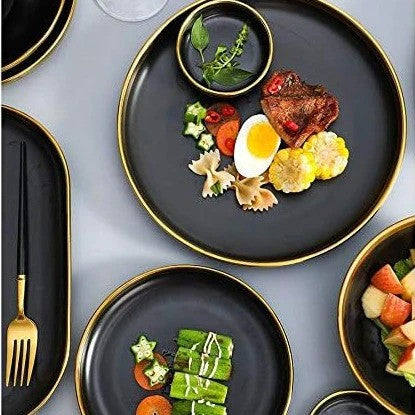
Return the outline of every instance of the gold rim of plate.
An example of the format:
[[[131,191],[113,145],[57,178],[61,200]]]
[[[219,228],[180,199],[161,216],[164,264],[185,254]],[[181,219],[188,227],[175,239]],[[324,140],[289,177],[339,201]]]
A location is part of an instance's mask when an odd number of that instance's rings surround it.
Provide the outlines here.
[[[358,390],[340,390],[335,392],[334,392],[327,396],[317,403],[310,413],[310,415],[318,415],[320,410],[322,409],[325,404],[334,398],[341,396],[353,394],[358,395],[370,396],[367,392]]]
[[[7,71],[2,69],[2,74],[6,77],[1,79],[2,84],[13,82],[21,78],[27,74],[31,71],[37,66],[45,61],[51,54],[61,41],[66,33],[69,25],[72,20],[77,2],[77,0],[63,0],[63,7],[66,1],[71,1],[72,4],[71,9],[66,19],[65,23],[60,32],[56,38],[46,51],[34,62],[11,77],[7,78]],[[61,17],[59,14],[58,19]],[[24,61],[27,57],[23,61],[24,64]]]
[[[367,243],[357,256],[350,267],[343,282],[339,297],[338,310],[338,331],[343,352],[350,367],[354,375],[367,392],[381,405],[395,415],[410,415],[395,407],[372,387],[358,367],[357,363],[355,362],[348,343],[346,334],[345,321],[346,306],[350,290],[351,284],[354,280],[356,271],[372,253],[376,247],[393,235],[405,229],[415,226],[415,216],[411,216],[396,223],[390,226],[384,230]]]
[[[61,14],[65,1],[66,0],[61,0],[57,13],[46,32],[44,34],[37,42],[21,55],[13,61],[6,65],[1,68],[1,72],[3,72],[14,67],[23,61],[39,48],[40,45],[48,38],[55,26]]]
[[[49,139],[59,156],[64,172],[66,187],[66,212],[67,220],[66,224],[68,232],[66,238],[68,262],[67,279],[67,285],[66,285],[68,296],[66,307],[67,307],[66,333],[67,341],[65,347],[65,352],[60,372],[55,382],[41,402],[30,412],[26,415],[33,415],[42,407],[46,404],[59,384],[68,363],[70,348],[71,306],[71,232],[71,214],[70,185],[70,178],[68,166],[63,152],[59,144],[50,131],[46,129],[40,121],[17,109],[7,105],[2,105],[2,109],[5,109],[26,120],[30,124],[34,125]]]
[[[255,290],[247,284],[235,276],[213,268],[195,265],[181,264],[177,265],[166,266],[153,269],[138,275],[130,279],[114,290],[111,294],[107,296],[94,313],[90,319],[82,335],[78,348],[75,365],[75,379],[76,393],[78,405],[82,415],[88,415],[83,399],[82,380],[81,373],[84,353],[91,334],[97,322],[114,301],[127,292],[134,286],[154,277],[156,278],[159,273],[176,269],[181,269],[200,270],[212,272],[218,275],[222,278],[227,278],[237,283],[263,304],[275,323],[275,327],[282,337],[286,347],[286,352],[288,356],[290,373],[289,376],[289,386],[284,409],[282,414],[286,415],[292,398],[294,378],[294,371],[292,354],[290,345],[282,324],[274,311],[262,296]]]
[[[380,56],[392,79],[397,98],[397,104],[400,116],[400,130],[397,137],[400,142],[399,152],[396,164],[391,174],[388,182],[377,201],[366,214],[359,223],[344,236],[338,240],[324,247],[300,256],[288,259],[281,259],[273,261],[265,261],[245,260],[218,254],[192,242],[181,235],[160,218],[147,202],[144,196],[136,184],[127,161],[127,151],[124,140],[124,127],[125,111],[131,85],[142,64],[146,57],[147,53],[159,35],[173,20],[189,11],[198,5],[202,4],[207,0],[198,0],[175,13],[151,35],[137,54],[126,75],[120,96],[117,118],[117,132],[120,157],[128,180],[136,196],[150,217],[166,232],[177,240],[186,245],[195,251],[219,260],[240,265],[270,267],[286,266],[302,262],[325,253],[342,244],[356,233],[375,215],[387,198],[396,180],[402,164],[406,143],[407,125],[404,98],[397,75],[388,57],[374,37],[355,19],[337,7],[332,5],[324,0],[309,0],[308,3],[318,8],[322,8],[338,17],[359,32],[369,44]]]
[[[274,49],[272,33],[267,22],[257,10],[250,6],[237,0],[211,0],[203,3],[189,14],[181,26],[177,39],[176,46],[176,55],[179,65],[179,67],[187,79],[192,85],[201,91],[212,96],[223,98],[232,98],[248,92],[260,83],[266,75],[272,63],[274,53]],[[183,61],[181,51],[181,47],[184,36],[197,15],[203,12],[206,8],[222,4],[228,4],[240,7],[251,13],[262,25],[267,35],[268,41],[269,53],[264,68],[255,78],[255,79],[246,86],[242,88],[230,91],[219,91],[205,86],[199,82],[191,75]]]

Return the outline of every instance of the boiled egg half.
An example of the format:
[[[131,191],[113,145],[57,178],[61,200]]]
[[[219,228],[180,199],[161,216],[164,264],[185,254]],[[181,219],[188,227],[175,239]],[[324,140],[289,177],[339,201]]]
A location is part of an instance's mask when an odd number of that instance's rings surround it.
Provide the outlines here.
[[[238,134],[235,145],[234,154],[235,167],[242,176],[249,178],[259,176],[267,170],[271,163],[281,143],[281,139],[264,114],[258,114],[250,117],[244,122]]]

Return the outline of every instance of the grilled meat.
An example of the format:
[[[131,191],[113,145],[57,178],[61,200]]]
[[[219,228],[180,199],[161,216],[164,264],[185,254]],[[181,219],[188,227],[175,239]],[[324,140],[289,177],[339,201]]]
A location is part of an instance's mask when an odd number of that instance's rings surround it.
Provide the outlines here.
[[[295,148],[300,147],[310,135],[317,133],[326,129],[339,115],[339,107],[337,99],[332,95],[330,95],[324,87],[320,85],[309,85],[302,81],[298,75],[292,71],[286,71],[282,72],[275,72],[262,88],[262,97],[261,104],[264,112],[275,129],[288,146]]]

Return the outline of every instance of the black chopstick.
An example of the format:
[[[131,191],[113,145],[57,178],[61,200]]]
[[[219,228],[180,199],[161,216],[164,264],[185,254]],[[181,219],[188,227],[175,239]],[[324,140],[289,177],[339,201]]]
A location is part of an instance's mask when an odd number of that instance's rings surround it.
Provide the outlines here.
[[[26,146],[25,142],[20,142],[20,167],[19,190],[18,226],[17,253],[17,275],[26,275],[27,247],[27,179],[26,156]]]

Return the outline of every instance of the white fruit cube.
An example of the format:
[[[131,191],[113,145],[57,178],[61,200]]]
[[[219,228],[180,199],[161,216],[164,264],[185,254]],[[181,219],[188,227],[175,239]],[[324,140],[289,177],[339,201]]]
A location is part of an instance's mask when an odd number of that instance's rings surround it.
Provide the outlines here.
[[[387,295],[382,291],[378,289],[372,285],[369,286],[364,293],[361,300],[365,315],[368,318],[378,318],[381,314]]]

